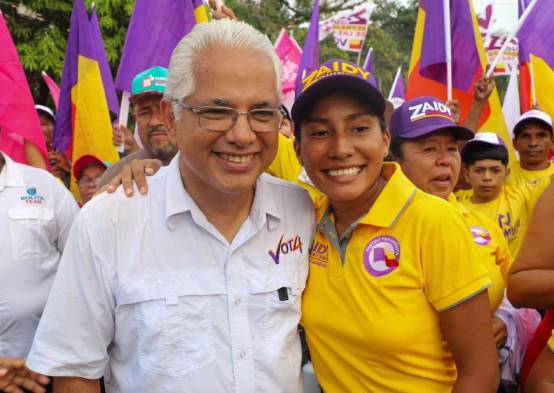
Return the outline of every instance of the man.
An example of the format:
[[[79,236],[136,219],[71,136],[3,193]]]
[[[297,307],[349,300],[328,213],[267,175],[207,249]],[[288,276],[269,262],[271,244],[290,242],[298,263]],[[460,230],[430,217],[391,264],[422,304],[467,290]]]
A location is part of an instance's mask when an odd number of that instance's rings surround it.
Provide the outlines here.
[[[44,383],[44,378],[29,372],[22,363],[22,359],[26,358],[31,346],[36,329],[56,273],[61,254],[64,248],[71,224],[78,211],[78,207],[71,194],[48,172],[15,162],[0,151],[0,377],[0,389],[7,391],[17,391],[12,385],[26,386],[28,390],[34,388],[33,381]]]
[[[554,145],[552,119],[547,113],[534,109],[523,114],[514,127],[513,132],[514,137],[513,142],[515,148],[519,154],[520,162],[512,166],[512,173],[510,177],[510,183],[517,185],[527,183],[534,183],[541,179],[549,177],[554,173],[554,164],[549,161],[549,156]]]
[[[98,392],[98,378],[105,375],[107,392],[301,392],[300,370],[301,354],[297,326],[300,319],[300,301],[308,270],[307,260],[314,229],[312,204],[305,190],[262,174],[276,155],[278,134],[281,123],[279,61],[267,37],[243,22],[219,21],[196,25],[176,48],[172,56],[167,86],[161,110],[168,134],[177,141],[179,154],[150,181],[148,195],[128,199],[122,191],[97,197],[83,209],[71,232],[70,241],[28,360],[29,369],[58,377],[54,381],[58,392]]]
[[[99,180],[98,184],[98,188],[100,188],[109,182],[112,178],[118,174],[126,163],[130,162],[134,159],[155,158],[160,160],[167,166],[177,151],[176,142],[171,140],[165,127],[162,120],[160,108],[160,102],[166,89],[168,70],[162,67],[153,67],[142,72],[136,75],[132,82],[130,102],[133,107],[139,137],[143,147],[137,151],[133,152],[110,167]]]
[[[537,184],[523,183],[518,186],[506,183],[509,173],[508,150],[503,140],[494,133],[484,132],[475,135],[474,139],[466,143],[460,152],[465,169],[466,179],[474,190],[467,198],[460,201],[471,209],[483,213],[499,225],[510,247],[513,256],[517,256],[520,249],[534,207],[539,197],[550,182],[550,178],[537,180]]]
[[[62,154],[54,149],[53,144],[53,137],[55,122],[55,114],[50,108],[42,105],[35,105],[35,108],[39,117],[40,122],[47,148],[51,169],[51,173],[62,181],[66,187],[69,187],[71,165],[68,159]]]
[[[83,205],[87,203],[94,195],[96,191],[98,181],[108,167],[98,158],[92,155],[83,155],[75,163],[73,167],[73,173],[76,180]]]

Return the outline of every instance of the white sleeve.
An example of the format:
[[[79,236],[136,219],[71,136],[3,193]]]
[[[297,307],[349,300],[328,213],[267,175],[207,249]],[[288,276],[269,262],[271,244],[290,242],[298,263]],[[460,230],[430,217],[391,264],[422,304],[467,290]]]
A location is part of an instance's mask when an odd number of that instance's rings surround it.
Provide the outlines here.
[[[63,186],[56,181],[55,180],[54,189],[56,198],[55,213],[56,223],[58,232],[57,245],[58,250],[62,253],[64,249],[72,224],[79,212],[79,207],[72,194]]]
[[[112,341],[114,332],[114,315],[115,303],[105,269],[105,256],[102,245],[97,236],[99,230],[90,218],[94,216],[94,211],[89,211],[80,214],[74,222],[43,314],[37,330],[27,362],[28,367],[37,372],[51,376],[63,376],[96,379],[102,376],[109,359],[107,349]]]

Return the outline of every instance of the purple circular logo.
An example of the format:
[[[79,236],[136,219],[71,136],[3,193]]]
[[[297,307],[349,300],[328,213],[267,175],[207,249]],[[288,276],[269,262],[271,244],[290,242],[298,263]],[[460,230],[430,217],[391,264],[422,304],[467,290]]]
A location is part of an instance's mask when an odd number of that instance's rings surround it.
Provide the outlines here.
[[[487,230],[481,227],[477,226],[470,226],[470,228],[474,241],[477,245],[484,246],[488,245],[490,244],[492,239],[491,236]]]
[[[375,277],[379,277],[387,275],[399,267],[400,253],[400,249],[398,241],[394,237],[388,236],[379,236],[370,241],[364,249],[363,260],[366,271]]]

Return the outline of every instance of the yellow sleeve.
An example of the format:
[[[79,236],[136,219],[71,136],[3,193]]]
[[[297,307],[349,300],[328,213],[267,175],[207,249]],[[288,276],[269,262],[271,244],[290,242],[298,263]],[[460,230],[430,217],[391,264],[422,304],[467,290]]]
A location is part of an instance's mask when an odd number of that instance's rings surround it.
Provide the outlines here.
[[[294,140],[286,137],[279,132],[278,151],[275,158],[267,170],[268,173],[276,177],[289,181],[296,181],[302,169],[302,167],[299,162],[294,149]]]
[[[428,213],[433,216],[432,222],[427,222],[425,226],[427,230],[425,238],[421,239],[421,257],[426,295],[429,301],[437,311],[446,311],[478,294],[491,285],[485,266],[478,258],[478,251],[462,217],[450,205],[442,209],[434,209],[435,213]]]

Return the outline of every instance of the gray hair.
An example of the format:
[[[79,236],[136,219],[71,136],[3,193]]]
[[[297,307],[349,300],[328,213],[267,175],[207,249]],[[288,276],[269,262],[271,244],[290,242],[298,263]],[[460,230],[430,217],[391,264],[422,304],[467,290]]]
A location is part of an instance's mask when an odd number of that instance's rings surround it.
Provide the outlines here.
[[[180,101],[193,93],[195,88],[195,73],[198,67],[198,58],[208,50],[217,47],[254,50],[269,58],[272,62],[275,69],[277,94],[281,100],[281,64],[268,37],[247,23],[226,19],[197,24],[178,44],[172,54],[169,67],[169,72],[166,90],[163,97],[172,103],[173,112],[176,118],[180,118],[181,106],[173,101]]]

